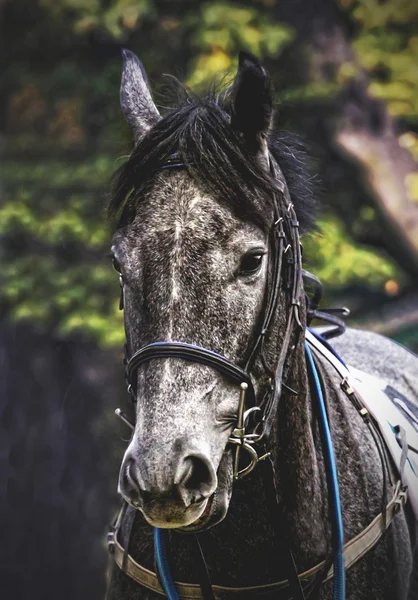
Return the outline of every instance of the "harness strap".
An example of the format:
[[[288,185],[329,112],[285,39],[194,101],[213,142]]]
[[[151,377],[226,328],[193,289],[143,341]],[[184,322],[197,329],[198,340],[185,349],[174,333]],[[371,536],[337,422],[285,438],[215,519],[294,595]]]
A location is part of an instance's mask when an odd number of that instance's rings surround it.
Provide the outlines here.
[[[203,552],[199,539],[197,534],[194,535],[195,546],[195,550],[194,554],[195,562],[198,572],[200,584],[201,593],[203,600],[216,600],[213,590],[210,576],[209,571]]]
[[[360,533],[344,545],[343,553],[346,569],[348,569],[361,559],[367,552],[375,546],[391,523],[393,519],[406,502],[407,494],[398,480],[392,500],[386,506],[386,519],[382,512]],[[128,553],[125,559],[125,565],[123,560],[125,551],[117,538],[117,528],[109,540],[109,544],[116,563],[121,570],[135,581],[148,589],[165,596],[165,594],[156,574],[137,563]],[[216,585],[212,585],[215,600],[232,600],[241,594],[253,597],[257,595],[282,591],[289,587],[289,580],[285,580],[258,586],[240,587],[235,588]],[[175,582],[176,587],[181,600],[204,600],[199,584]],[[325,560],[314,567],[300,574],[299,579],[302,585],[309,584],[315,576],[325,565]],[[324,581],[329,581],[333,576],[333,569],[331,566]]]

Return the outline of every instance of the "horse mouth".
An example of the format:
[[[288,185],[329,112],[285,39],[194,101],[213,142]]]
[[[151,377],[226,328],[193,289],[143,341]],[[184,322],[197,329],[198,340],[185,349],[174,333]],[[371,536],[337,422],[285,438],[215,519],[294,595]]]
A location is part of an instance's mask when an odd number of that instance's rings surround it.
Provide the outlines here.
[[[224,510],[219,511],[217,491],[215,491],[208,499],[204,510],[198,519],[192,523],[186,526],[177,529],[183,533],[198,533],[209,529],[218,523],[224,518],[225,514]],[[219,516],[219,512],[221,513],[221,517]]]
[[[221,522],[227,514],[232,491],[231,487],[232,471],[221,464],[218,470],[218,485],[214,492],[206,499],[201,499],[187,507],[181,506],[169,496],[162,502],[152,501],[144,505],[140,505],[126,498],[127,503],[135,509],[140,511],[150,526],[166,529],[172,529],[184,533],[196,533],[206,531]],[[230,462],[231,454],[226,452],[221,462],[225,461]]]
[[[227,514],[232,493],[232,455],[231,451],[226,451],[223,456],[217,471],[218,482],[218,486],[212,495],[208,499],[205,508],[200,516],[189,525],[177,528],[178,531],[185,533],[199,533],[210,529],[221,522],[225,518]]]
[[[146,520],[151,526],[161,528],[174,529],[185,533],[188,532],[192,533],[205,530],[217,523],[219,519],[214,520],[218,509],[217,502],[217,490],[210,497],[193,504],[186,511],[176,512],[164,511],[163,516],[153,502],[148,506],[142,506],[129,500],[125,501],[133,508],[141,512]],[[196,519],[190,522],[191,514],[187,520],[186,515],[189,511],[199,515]],[[190,521],[187,525],[180,524],[182,520]]]

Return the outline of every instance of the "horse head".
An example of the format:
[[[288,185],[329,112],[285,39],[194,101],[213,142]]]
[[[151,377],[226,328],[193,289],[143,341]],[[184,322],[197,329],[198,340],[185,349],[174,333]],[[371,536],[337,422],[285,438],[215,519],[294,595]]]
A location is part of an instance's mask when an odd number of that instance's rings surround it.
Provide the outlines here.
[[[233,378],[221,362],[243,372],[251,389],[250,405],[263,407],[253,439],[262,440],[269,405],[280,396],[280,387],[272,384],[279,370],[284,371],[304,315],[296,314],[303,298],[299,271],[297,223],[279,155],[286,157],[287,146],[273,133],[273,94],[269,76],[259,60],[247,53],[240,53],[238,71],[230,88],[221,95],[200,99],[188,93],[183,105],[167,111],[163,118],[155,105],[142,63],[126,50],[121,89],[121,106],[135,137],[135,148],[119,175],[110,210],[119,217],[112,247],[115,267],[121,275],[128,357],[141,356],[128,373],[136,406],[136,421],[132,439],[123,459],[118,488],[127,502],[141,511],[151,525],[164,528],[205,529],[222,520],[227,513],[234,477],[235,446],[229,442],[236,431],[241,393],[238,376]],[[203,349],[199,360],[193,360],[187,348]],[[218,357],[216,365],[210,364],[210,352]],[[176,355],[166,349],[179,344]],[[144,349],[153,350],[145,360]]]

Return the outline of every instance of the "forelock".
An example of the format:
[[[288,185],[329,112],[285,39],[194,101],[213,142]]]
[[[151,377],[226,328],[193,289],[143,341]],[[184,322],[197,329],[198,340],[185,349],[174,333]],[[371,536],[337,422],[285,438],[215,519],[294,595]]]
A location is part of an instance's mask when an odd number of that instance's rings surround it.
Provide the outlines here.
[[[231,126],[228,93],[219,96],[212,94],[204,98],[188,95],[181,105],[169,111],[138,144],[117,175],[114,191],[109,207],[109,215],[116,218],[121,226],[134,218],[137,207],[153,184],[157,174],[172,154],[177,153],[187,172],[203,191],[229,207],[235,215],[246,221],[253,222],[267,231],[270,227],[274,201],[280,194],[275,194],[278,185],[247,147],[241,134]],[[290,136],[272,132],[269,141],[269,149],[280,165],[289,186],[291,196],[300,220],[302,230],[311,225],[313,208],[313,190],[300,143],[295,144]]]

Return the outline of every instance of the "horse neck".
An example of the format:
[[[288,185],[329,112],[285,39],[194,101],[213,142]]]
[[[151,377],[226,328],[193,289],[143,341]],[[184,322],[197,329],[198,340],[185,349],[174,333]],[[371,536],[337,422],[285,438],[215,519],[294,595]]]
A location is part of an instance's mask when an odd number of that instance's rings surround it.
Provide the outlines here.
[[[318,422],[313,410],[315,403],[311,393],[305,357],[304,336],[301,335],[295,350],[295,355],[287,384],[296,394],[292,393],[285,388],[278,408],[276,436],[273,446],[277,449],[274,457],[277,496],[280,518],[288,533],[289,539],[300,570],[312,566],[314,560],[322,558],[328,551],[327,541],[329,537],[328,509],[326,475],[324,467],[323,452]]]
[[[262,583],[288,577],[285,557],[290,543],[299,570],[305,570],[321,560],[328,550],[327,494],[319,433],[312,415],[310,392],[305,361],[303,336],[301,335],[294,352],[288,384],[298,395],[291,394],[284,388],[280,402],[271,445],[273,469],[261,462],[249,477],[235,484],[227,518],[209,533],[207,544],[211,543],[236,562],[237,579],[233,581],[241,585],[253,583],[257,573]],[[246,571],[244,564],[248,561],[248,545],[251,541],[251,563]],[[225,567],[232,576],[231,559]],[[275,490],[272,486],[273,471]]]

